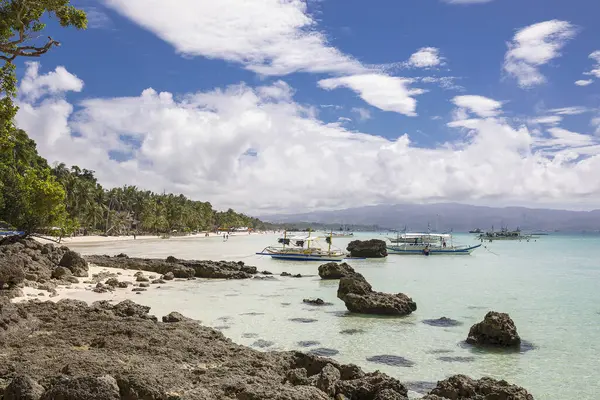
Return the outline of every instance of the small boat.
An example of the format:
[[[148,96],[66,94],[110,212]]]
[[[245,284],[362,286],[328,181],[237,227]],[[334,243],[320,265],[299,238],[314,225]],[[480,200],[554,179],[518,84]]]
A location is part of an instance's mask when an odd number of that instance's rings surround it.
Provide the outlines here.
[[[400,234],[395,237],[389,237],[387,238],[391,243],[396,244],[401,244],[405,243],[418,245],[435,243],[439,241],[436,235],[427,234],[421,233],[404,233]]]
[[[340,250],[336,249],[332,249],[332,235],[331,233],[324,238],[327,244],[327,249],[323,249],[319,244],[319,240],[324,237],[312,236],[310,231],[307,235],[288,236],[284,231],[284,237],[277,239],[281,246],[269,246],[262,250],[263,251],[255,254],[260,255],[267,255],[274,259],[300,261],[324,261],[328,262],[335,261],[342,261],[347,255]]]
[[[469,233],[474,234],[481,234],[482,232],[482,230],[478,228],[477,229],[471,230],[470,229]]]
[[[332,233],[326,233],[326,235],[329,235],[334,238],[352,238],[354,237],[354,233],[350,232],[346,233],[347,232],[339,233],[334,232]]]
[[[501,231],[497,231],[492,230],[481,234],[477,237],[482,241],[488,241],[490,242],[498,240],[507,241],[529,241],[532,239],[538,238],[530,235],[523,234],[519,228],[514,231],[509,231],[506,227],[501,229]]]
[[[454,246],[453,241],[452,234],[415,233],[411,233],[413,240],[412,242],[397,242],[391,246],[387,246],[388,254],[405,255],[468,255],[483,245],[479,244],[470,246]]]

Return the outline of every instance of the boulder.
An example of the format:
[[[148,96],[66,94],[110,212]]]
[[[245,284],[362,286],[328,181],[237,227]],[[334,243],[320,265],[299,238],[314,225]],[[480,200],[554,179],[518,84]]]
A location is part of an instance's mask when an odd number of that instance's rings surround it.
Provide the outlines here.
[[[410,314],[417,309],[416,303],[408,296],[402,293],[390,294],[373,291],[371,286],[361,274],[354,275],[340,279],[337,295],[345,304],[348,310],[355,313],[402,316]]]
[[[124,281],[120,281],[119,283],[118,281],[117,287],[120,288],[127,288],[130,284],[131,286],[131,282]]]
[[[139,287],[143,288],[147,288],[150,287],[150,283],[146,282],[141,282],[139,285]]]
[[[1,290],[5,284],[9,288],[16,286],[22,283],[25,279],[25,274],[23,265],[24,263],[23,259],[16,255],[10,255],[8,256],[0,257],[0,288]]]
[[[331,262],[322,265],[318,267],[319,276],[323,279],[338,279],[355,274],[354,270],[351,266],[344,262],[342,263]]]
[[[318,376],[316,383],[316,387],[327,394],[329,396],[333,397],[336,393],[336,383],[340,380],[341,376],[340,371],[335,367],[331,364],[327,364],[321,371]]]
[[[190,278],[195,276],[195,271],[192,269],[184,266],[178,265],[175,265],[170,273],[173,274],[174,278],[183,278],[185,279]]]
[[[497,380],[486,377],[476,380],[464,375],[455,375],[445,380],[437,382],[437,386],[422,400],[435,400],[450,399],[473,400],[494,399],[517,400],[534,400],[533,396],[527,392],[524,388],[510,384],[503,380]]]
[[[143,274],[139,274],[138,276],[137,274],[136,281],[139,282],[148,282],[150,281],[148,277],[144,276]]]
[[[72,275],[72,273],[69,269],[65,267],[60,266],[56,268],[55,268],[53,272],[52,273],[52,278],[57,279],[63,279],[67,277]]]
[[[331,303],[326,302],[323,300],[319,298],[315,298],[317,299],[303,299],[303,303],[312,305],[316,306],[320,306],[331,305]]]
[[[21,375],[17,375],[4,390],[4,400],[39,400],[44,392],[44,388],[29,376]]]
[[[484,345],[500,347],[518,347],[521,341],[514,323],[508,314],[491,311],[486,314],[483,321],[472,326],[468,334],[467,343],[475,345]]]
[[[164,275],[172,273],[174,278],[183,278],[187,279],[195,277],[213,279],[246,279],[257,273],[257,267],[247,266],[242,262],[220,261],[183,260],[169,258],[170,263],[163,259],[153,259],[122,257],[112,257],[100,255],[86,256],[86,258],[89,262],[99,266],[106,267],[129,269],[135,269],[153,272]]]
[[[119,287],[119,283],[118,279],[113,277],[114,278],[109,278],[109,279],[105,281],[105,284],[112,287]]]
[[[162,321],[165,323],[172,323],[184,321],[185,321],[190,319],[177,312],[172,312],[162,317]]]
[[[174,278],[174,273],[172,272],[167,272],[167,273],[163,275],[162,279],[167,280],[173,280]]]
[[[349,243],[347,247],[347,251],[350,252],[351,257],[364,258],[382,258],[387,256],[387,246],[385,241],[377,239],[372,239],[366,241],[356,240]]]
[[[88,266],[86,261],[79,253],[69,250],[67,250],[59,262],[59,266],[66,267],[71,271],[74,276],[79,277],[88,277]]]
[[[165,280],[161,279],[155,279],[150,282],[153,284],[165,284],[166,282]]]
[[[63,277],[63,281],[65,281],[71,283],[79,283],[79,279],[77,277],[70,275],[69,276]]]

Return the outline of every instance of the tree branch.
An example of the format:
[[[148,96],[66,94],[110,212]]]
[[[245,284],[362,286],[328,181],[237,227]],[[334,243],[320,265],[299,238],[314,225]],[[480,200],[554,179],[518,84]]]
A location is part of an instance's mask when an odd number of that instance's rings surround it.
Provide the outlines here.
[[[0,59],[11,62],[19,56],[32,57],[38,57],[50,50],[54,46],[60,46],[60,42],[48,37],[48,41],[45,45],[41,47],[33,46],[23,46],[11,47],[7,48],[7,45],[0,45],[0,51],[13,55],[10,57],[0,55]]]

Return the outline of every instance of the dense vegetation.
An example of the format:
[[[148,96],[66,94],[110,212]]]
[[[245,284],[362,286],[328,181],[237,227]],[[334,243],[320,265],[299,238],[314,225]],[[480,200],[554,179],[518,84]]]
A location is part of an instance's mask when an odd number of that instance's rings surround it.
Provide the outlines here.
[[[134,186],[126,186],[121,188],[105,189],[99,184],[94,176],[94,172],[74,166],[69,169],[62,163],[52,168],[52,173],[65,190],[66,194],[65,205],[68,216],[77,226],[91,230],[101,231],[108,234],[123,234],[133,230],[153,233],[172,232],[187,232],[223,228],[228,229],[240,227],[247,227],[263,229],[264,225],[258,219],[237,213],[230,209],[225,212],[214,211],[210,202],[192,201],[183,195],[165,194],[158,194],[148,191],[141,190]]]
[[[14,60],[20,57],[39,57],[61,43],[40,33],[46,27],[42,21],[44,15],[56,18],[62,27],[87,28],[87,21],[85,13],[71,5],[69,0],[0,0],[0,62],[4,62],[0,70],[0,222],[27,232],[41,231],[62,235],[81,229],[87,232],[99,232],[107,234],[119,234],[135,232],[167,233],[242,227],[265,228],[259,220],[237,213],[230,209],[225,212],[216,212],[208,202],[193,201],[182,195],[157,194],[130,186],[105,190],[97,181],[93,172],[74,166],[68,169],[63,163],[51,168],[43,157],[38,155],[35,143],[24,131],[16,128],[14,121],[18,109],[13,100],[17,94],[17,83]]]

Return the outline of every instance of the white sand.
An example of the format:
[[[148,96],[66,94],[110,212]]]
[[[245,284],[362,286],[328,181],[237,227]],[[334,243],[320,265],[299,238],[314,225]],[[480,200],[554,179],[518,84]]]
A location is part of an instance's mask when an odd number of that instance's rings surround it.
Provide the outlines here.
[[[23,288],[24,296],[15,298],[11,301],[16,302],[22,302],[37,298],[43,301],[49,300],[56,302],[62,299],[71,298],[85,301],[89,303],[100,300],[106,300],[118,302],[127,299],[135,299],[137,293],[132,291],[133,285],[126,288],[116,288],[112,292],[102,293],[98,293],[91,291],[97,284],[83,283],[85,281],[91,280],[93,275],[102,272],[108,272],[116,274],[121,273],[116,277],[120,281],[128,281],[134,283],[136,282],[135,274],[138,270],[127,270],[121,269],[100,267],[89,264],[89,277],[78,278],[80,282],[76,284],[71,284],[67,286],[58,286],[56,289],[58,295],[50,298],[50,292],[29,287]],[[161,284],[151,284],[144,293],[150,292]],[[156,275],[156,279],[160,278],[160,274],[144,271],[144,276]],[[103,283],[108,278],[102,280]]]

